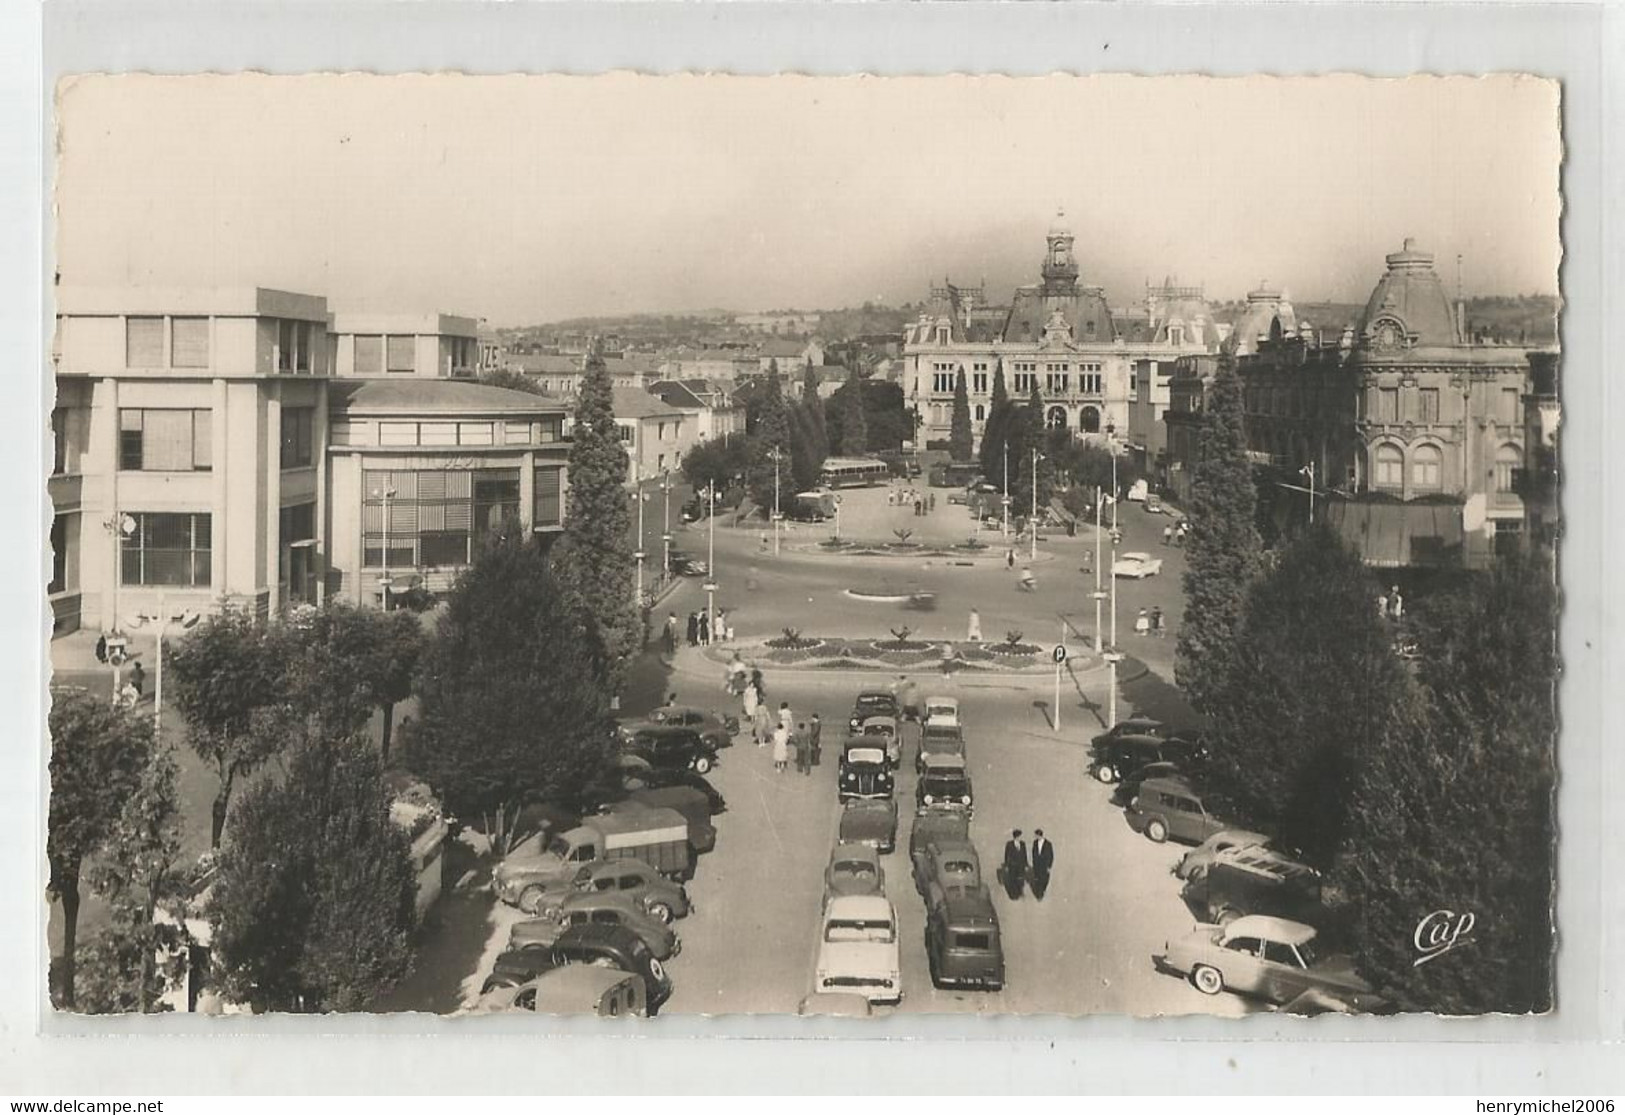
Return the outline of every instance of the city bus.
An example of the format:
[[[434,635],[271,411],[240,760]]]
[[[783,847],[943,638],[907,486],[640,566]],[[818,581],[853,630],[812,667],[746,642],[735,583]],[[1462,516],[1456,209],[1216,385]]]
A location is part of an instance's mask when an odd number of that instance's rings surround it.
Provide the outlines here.
[[[886,479],[889,474],[888,466],[878,459],[866,458],[844,458],[832,457],[826,459],[820,474],[821,485],[832,488],[864,486],[871,486]]]
[[[929,484],[933,487],[958,488],[966,488],[981,475],[980,465],[976,462],[949,462],[932,466],[929,475]]]

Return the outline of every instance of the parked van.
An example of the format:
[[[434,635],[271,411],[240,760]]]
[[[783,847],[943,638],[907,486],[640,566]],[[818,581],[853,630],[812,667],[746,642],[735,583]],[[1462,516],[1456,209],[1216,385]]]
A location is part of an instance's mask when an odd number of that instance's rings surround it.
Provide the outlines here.
[[[1004,958],[997,914],[991,897],[985,885],[954,885],[932,889],[925,934],[925,946],[933,985],[937,987],[971,987],[994,991],[1001,990],[1004,983]]]
[[[1141,832],[1154,842],[1161,843],[1171,838],[1182,842],[1198,844],[1229,826],[1207,811],[1197,793],[1188,783],[1176,778],[1146,779],[1125,810],[1128,822],[1135,831]]]
[[[1202,922],[1224,925],[1243,915],[1261,914],[1318,926],[1323,912],[1321,877],[1317,870],[1280,853],[1257,845],[1235,848],[1216,854],[1207,870],[1193,875],[1184,885],[1181,895]]]

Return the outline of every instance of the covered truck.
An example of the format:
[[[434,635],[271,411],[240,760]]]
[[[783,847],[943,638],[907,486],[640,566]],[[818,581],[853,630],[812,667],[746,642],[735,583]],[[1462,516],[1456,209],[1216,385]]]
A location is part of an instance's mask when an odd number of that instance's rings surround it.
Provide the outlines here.
[[[548,892],[568,889],[584,869],[600,861],[632,857],[649,864],[664,875],[681,879],[692,878],[694,857],[687,818],[675,810],[627,803],[611,812],[583,819],[578,826],[553,835],[544,831],[515,846],[493,872],[493,889],[503,901],[525,908],[527,894],[533,901]]]

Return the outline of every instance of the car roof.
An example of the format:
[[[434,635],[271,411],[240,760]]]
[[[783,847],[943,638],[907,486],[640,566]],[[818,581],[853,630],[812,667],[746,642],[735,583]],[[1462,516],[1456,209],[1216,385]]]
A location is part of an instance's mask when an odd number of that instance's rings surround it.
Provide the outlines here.
[[[935,811],[917,814],[913,826],[913,832],[929,835],[933,842],[937,842],[939,833],[951,831],[963,834],[958,839],[969,840],[969,819],[961,813],[952,811],[947,812]]]
[[[553,947],[567,946],[578,943],[608,945],[629,950],[642,945],[642,938],[633,930],[624,926],[598,922],[591,922],[580,925],[575,925],[565,929],[555,941]]]
[[[552,969],[514,990],[515,994],[527,987],[545,988],[550,993],[569,995],[600,995],[610,988],[630,979],[636,980],[638,975],[621,970],[586,964],[571,964]]]
[[[1114,745],[1139,745],[1162,746],[1166,741],[1161,737],[1140,733],[1126,733],[1119,736],[1113,741]]]
[[[955,697],[939,695],[933,695],[926,698],[925,703],[928,707],[934,705],[957,708],[959,707],[959,700]]]
[[[932,753],[924,757],[925,774],[929,775],[934,772],[951,773],[958,772],[963,773],[966,769],[966,762],[962,755],[955,753]]]
[[[1150,554],[1145,552],[1126,552],[1119,555],[1120,559],[1131,560],[1140,560],[1147,561],[1151,560]]]
[[[831,862],[846,859],[854,859],[869,862],[878,862],[878,852],[867,844],[852,842],[841,842],[836,844],[832,851]]]
[[[1253,937],[1298,946],[1313,940],[1316,935],[1315,929],[1302,923],[1267,915],[1245,915],[1230,922],[1225,931],[1226,940],[1241,937]]]
[[[1130,725],[1154,725],[1161,728],[1165,723],[1152,717],[1136,716],[1119,721],[1111,730],[1116,731]]]
[[[888,899],[880,895],[854,895],[850,896],[837,896],[830,899],[826,906],[826,917],[852,918],[866,920],[874,920],[884,918],[890,920],[894,917],[892,906]]]
[[[1149,791],[1165,791],[1188,796],[1198,796],[1191,784],[1181,778],[1173,777],[1159,777],[1146,780],[1141,786],[1142,792]]]
[[[860,703],[874,701],[895,701],[895,694],[885,690],[863,690],[858,693],[855,699],[855,703]]]
[[[996,921],[996,915],[990,892],[985,885],[955,884],[941,887],[939,891],[949,921],[962,920],[981,920]]]

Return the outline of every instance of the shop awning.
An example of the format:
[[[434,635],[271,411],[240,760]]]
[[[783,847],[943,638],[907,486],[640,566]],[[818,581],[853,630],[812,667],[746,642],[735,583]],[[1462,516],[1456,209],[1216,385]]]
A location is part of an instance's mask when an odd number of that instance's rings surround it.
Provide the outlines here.
[[[1359,552],[1366,564],[1377,567],[1395,567],[1458,564],[1462,561],[1464,540],[1461,503],[1447,502],[1367,502],[1334,500],[1325,505],[1327,522]]]

